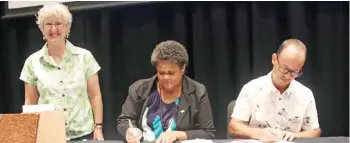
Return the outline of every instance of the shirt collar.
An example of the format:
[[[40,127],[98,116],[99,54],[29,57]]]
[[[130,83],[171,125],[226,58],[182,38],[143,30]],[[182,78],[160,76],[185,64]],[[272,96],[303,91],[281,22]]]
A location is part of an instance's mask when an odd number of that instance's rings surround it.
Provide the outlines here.
[[[64,56],[62,60],[63,61],[70,60],[73,55],[81,54],[80,53],[80,52],[77,48],[77,47],[72,44],[72,43],[67,40],[66,41],[66,47]],[[49,54],[48,52],[47,41],[42,48],[42,52],[43,54],[42,56],[45,61],[50,62]]]
[[[272,81],[272,71],[271,71],[266,75],[265,79],[266,85],[265,83],[265,88],[267,88],[269,92],[278,92],[278,90],[274,85]],[[294,91],[293,84],[294,86],[294,81],[295,80],[291,81],[287,89],[286,89],[284,93],[280,93],[283,94],[284,94],[285,97],[290,97]]]

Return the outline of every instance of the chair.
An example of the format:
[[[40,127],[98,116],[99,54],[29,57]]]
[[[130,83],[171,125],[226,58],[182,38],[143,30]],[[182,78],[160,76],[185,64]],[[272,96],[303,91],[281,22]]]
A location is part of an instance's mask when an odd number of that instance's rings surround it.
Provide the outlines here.
[[[232,100],[228,105],[227,110],[227,123],[226,130],[229,126],[229,125],[231,118],[232,113],[235,106],[236,100]],[[227,131],[227,139],[233,139],[235,138],[231,135],[230,134],[227,130],[226,133]]]

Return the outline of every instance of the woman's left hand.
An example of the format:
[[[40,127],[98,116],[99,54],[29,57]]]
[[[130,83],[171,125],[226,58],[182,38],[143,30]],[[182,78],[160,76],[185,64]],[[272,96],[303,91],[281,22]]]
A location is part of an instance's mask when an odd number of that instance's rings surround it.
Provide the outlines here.
[[[104,139],[103,135],[102,130],[101,128],[95,128],[93,135],[93,140],[96,140],[103,141]]]

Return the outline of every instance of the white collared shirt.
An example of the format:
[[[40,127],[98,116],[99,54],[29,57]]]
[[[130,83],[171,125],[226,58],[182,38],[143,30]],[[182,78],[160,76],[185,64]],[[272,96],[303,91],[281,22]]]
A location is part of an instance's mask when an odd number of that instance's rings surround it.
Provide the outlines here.
[[[297,132],[319,128],[318,118],[316,106],[313,94],[311,90],[295,80],[292,81],[289,86],[285,92],[281,94],[275,87],[272,82],[271,76],[271,72],[266,75],[252,80],[244,85],[238,97],[231,117],[240,120],[249,122],[249,127],[257,127],[262,128],[269,127],[277,129],[284,130],[292,132]]]

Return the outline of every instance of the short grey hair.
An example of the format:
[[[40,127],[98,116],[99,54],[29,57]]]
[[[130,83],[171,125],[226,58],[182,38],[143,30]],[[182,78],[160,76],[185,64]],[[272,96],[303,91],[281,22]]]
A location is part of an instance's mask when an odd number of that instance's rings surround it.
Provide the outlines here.
[[[187,51],[183,45],[178,42],[170,40],[166,41],[164,41],[160,43],[157,45],[156,46],[152,53],[151,60],[152,65],[155,66],[158,60],[168,60],[176,64],[181,68],[185,65],[186,67],[188,64],[188,55]]]
[[[44,4],[42,8],[39,10],[37,16],[36,14],[37,19],[36,23],[41,31],[43,30],[44,26],[44,21],[47,16],[52,16],[50,15],[58,16],[63,18],[65,23],[67,27],[68,32],[67,34],[71,33],[70,32],[71,25],[73,20],[72,15],[68,9],[68,7],[60,3],[54,2],[49,2],[51,3]]]

